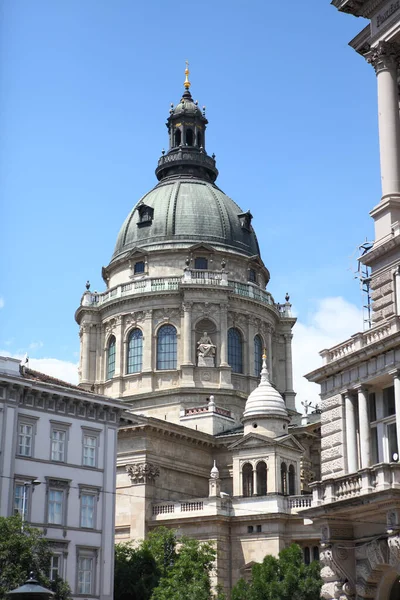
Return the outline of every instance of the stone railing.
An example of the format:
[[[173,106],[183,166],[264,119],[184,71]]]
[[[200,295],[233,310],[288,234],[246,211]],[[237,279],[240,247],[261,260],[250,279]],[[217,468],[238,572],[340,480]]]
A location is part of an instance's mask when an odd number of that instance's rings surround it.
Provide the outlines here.
[[[221,514],[229,514],[231,507],[230,499],[223,499],[219,497],[209,497],[211,498],[194,499],[177,502],[175,501],[153,504],[152,509],[152,516],[153,520],[180,519],[180,518],[196,516],[207,516]]]
[[[312,491],[312,506],[318,506],[334,502],[342,501],[389,489],[400,489],[400,464],[396,463],[382,463],[360,470],[357,472],[333,479],[328,479],[310,484]]]
[[[336,360],[342,359],[356,351],[366,347],[400,331],[399,318],[397,317],[388,323],[378,325],[362,333],[358,333],[354,335],[349,339],[342,343],[329,349],[322,350],[320,354],[323,360],[324,365],[328,364]]]
[[[220,271],[213,271],[186,269],[182,277],[145,278],[136,280],[129,283],[118,285],[102,293],[92,292],[88,291],[83,294],[81,306],[87,307],[89,306],[96,307],[121,298],[143,294],[178,291],[180,285],[209,285],[229,287],[233,294],[267,304],[275,308],[282,318],[291,318],[291,307],[290,303],[279,304],[275,303],[270,293],[251,283],[243,283],[227,279],[227,273]]]
[[[303,509],[311,507],[312,503],[312,496],[310,493],[309,495],[289,496],[288,501],[290,512],[296,512]]]

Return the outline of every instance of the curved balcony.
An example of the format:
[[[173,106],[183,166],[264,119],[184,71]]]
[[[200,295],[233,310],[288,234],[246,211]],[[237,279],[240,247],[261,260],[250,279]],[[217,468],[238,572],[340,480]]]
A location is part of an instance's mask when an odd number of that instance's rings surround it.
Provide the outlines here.
[[[275,303],[270,293],[251,283],[244,283],[228,279],[227,273],[219,271],[193,270],[187,269],[181,277],[146,278],[116,286],[102,293],[95,293],[88,291],[83,294],[80,307],[99,307],[116,300],[122,298],[144,294],[162,293],[178,291],[181,286],[219,286],[227,288],[234,295],[242,297],[268,305],[274,308],[282,318],[291,318],[290,303],[281,304]]]

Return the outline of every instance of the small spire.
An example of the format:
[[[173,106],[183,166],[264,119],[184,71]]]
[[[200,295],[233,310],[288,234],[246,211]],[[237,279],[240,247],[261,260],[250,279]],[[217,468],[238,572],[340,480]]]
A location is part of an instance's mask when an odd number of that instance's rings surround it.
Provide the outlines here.
[[[186,90],[189,90],[191,84],[189,80],[189,63],[186,59],[185,79],[184,86]]]
[[[269,374],[267,366],[267,355],[265,347],[263,353],[262,358],[262,362],[261,379],[261,383],[265,383],[268,382],[269,384]]]

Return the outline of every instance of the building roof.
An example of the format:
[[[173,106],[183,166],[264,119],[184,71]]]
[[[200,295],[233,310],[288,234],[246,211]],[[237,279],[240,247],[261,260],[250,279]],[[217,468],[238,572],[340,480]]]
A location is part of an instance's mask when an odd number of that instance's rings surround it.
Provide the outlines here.
[[[251,393],[247,399],[243,416],[243,421],[257,417],[276,417],[285,420],[289,420],[288,413],[283,398],[277,389],[270,383],[268,370],[266,364],[266,357],[264,354],[261,375],[261,380],[258,386]]]
[[[259,248],[255,233],[250,223],[246,225],[240,217],[243,213],[240,207],[214,184],[205,180],[187,175],[169,177],[164,179],[138,202],[126,219],[118,235],[112,261],[122,257],[126,253],[134,248],[147,249],[154,247],[184,245],[191,246],[195,243],[204,242],[218,248],[234,250],[248,256],[259,255]],[[141,212],[144,206],[153,210],[151,222],[141,223]]]
[[[26,367],[21,367],[21,375],[23,378],[59,386],[70,389],[82,391],[82,388],[54,377],[46,374]]]

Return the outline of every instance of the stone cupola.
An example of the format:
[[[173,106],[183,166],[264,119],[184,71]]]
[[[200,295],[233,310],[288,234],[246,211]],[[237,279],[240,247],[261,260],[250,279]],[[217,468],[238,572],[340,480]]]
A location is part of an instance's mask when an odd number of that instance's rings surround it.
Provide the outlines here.
[[[262,360],[261,380],[256,389],[251,392],[247,399],[242,419],[244,426],[244,435],[252,432],[274,438],[287,434],[287,427],[290,420],[283,398],[276,388],[270,382],[266,359],[266,354],[264,353]]]
[[[205,147],[205,134],[208,121],[205,115],[205,106],[202,110],[198,107],[198,102],[193,100],[190,89],[188,62],[186,64],[184,90],[181,101],[175,106],[171,103],[170,114],[166,123],[169,135],[169,150],[159,160],[155,175],[160,181],[169,176],[186,174],[199,177],[213,183],[219,175],[215,165],[215,157],[207,155]]]

